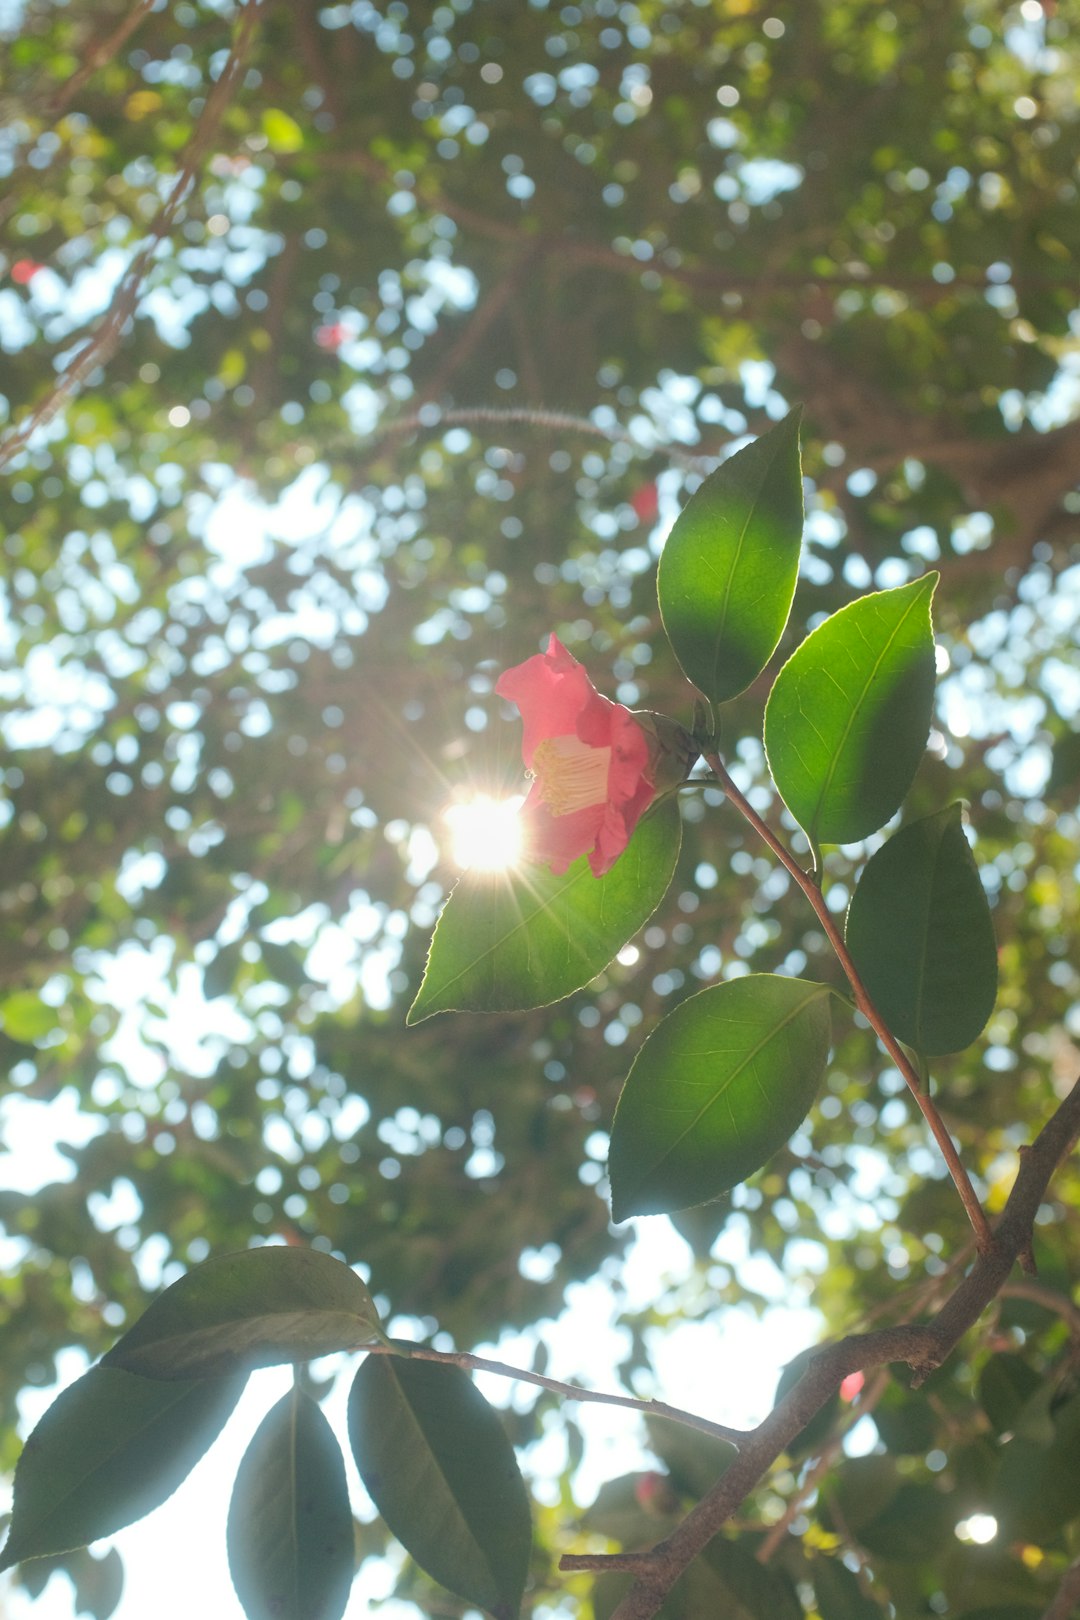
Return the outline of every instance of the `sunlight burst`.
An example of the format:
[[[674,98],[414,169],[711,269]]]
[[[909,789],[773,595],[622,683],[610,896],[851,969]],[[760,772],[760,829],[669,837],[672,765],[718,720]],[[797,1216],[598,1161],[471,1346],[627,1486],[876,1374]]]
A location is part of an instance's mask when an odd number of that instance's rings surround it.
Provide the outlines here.
[[[499,801],[487,795],[479,795],[471,799],[451,806],[445,813],[445,819],[450,829],[452,859],[462,868],[491,872],[507,871],[517,863],[521,850],[521,830],[518,812],[524,800],[523,794]]]

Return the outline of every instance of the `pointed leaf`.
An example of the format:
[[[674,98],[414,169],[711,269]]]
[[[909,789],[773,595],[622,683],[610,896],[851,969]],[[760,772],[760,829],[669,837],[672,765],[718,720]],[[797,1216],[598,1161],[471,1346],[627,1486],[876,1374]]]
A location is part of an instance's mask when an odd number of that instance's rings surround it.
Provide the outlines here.
[[[614,1116],[609,1163],[614,1220],[637,1214],[663,1213],[717,1197],[762,1166],[792,1135],[813,1103],[823,1072],[830,1040],[829,990],[825,985],[771,975],[751,975],[712,986],[685,1001],[666,1017],[644,1044],[629,1073]]]
[[[500,1620],[512,1620],[519,1610],[530,1558],[531,1528],[528,1500],[511,1445],[493,1408],[485,1401],[466,1374],[453,1366],[381,1355],[368,1357],[359,1369],[349,1400],[349,1435],[361,1478],[390,1529],[427,1573],[457,1595],[481,1607]]]
[[[841,609],[805,639],[779,673],[766,706],[765,741],[770,768],[783,799],[814,844],[858,841],[883,825],[898,808],[911,783],[926,745],[932,709],[935,663],[929,606],[938,577],[935,572],[903,587],[868,595]]]
[[[744,691],[767,664],[785,629],[796,585],[803,521],[803,501],[799,451],[799,415],[798,411],[725,461],[696,491],[677,520],[665,544],[658,569],[658,597],[664,627],[684,673],[713,702],[722,703]]]
[[[243,1378],[164,1382],[97,1365],[59,1395],[29,1436],[15,1471],[11,1529],[0,1562],[0,1570],[22,1560],[79,1547],[118,1530],[149,1513],[171,1495],[210,1446],[231,1413],[244,1386]]]
[[[579,990],[601,971],[655,910],[671,882],[680,849],[681,825],[677,803],[670,797],[661,801],[639,824],[624,854],[604,877],[594,877],[584,856],[559,875],[535,864],[510,873],[468,872],[455,885],[436,927],[421,988],[407,1017],[410,1024],[445,1010],[500,1011],[521,1010],[548,1004]]]
[[[365,1284],[346,1264],[316,1250],[279,1246],[267,1246],[207,1260],[165,1291],[104,1358],[104,1364],[158,1378],[208,1377],[235,1370],[312,1359],[336,1350],[358,1349],[380,1335],[379,1318]]]
[[[870,860],[860,878],[846,918],[846,939],[853,958],[880,1012],[899,1039],[929,1057],[959,1051],[976,1039],[993,1011],[997,988],[996,946],[990,912],[973,856],[963,832],[961,804],[902,827]]]
[[[248,1620],[339,1620],[346,1607],[354,1573],[354,1529],[342,1452],[317,1402],[296,1387],[271,1410],[257,1430],[240,1464],[228,1514],[227,1542],[230,1573]]]

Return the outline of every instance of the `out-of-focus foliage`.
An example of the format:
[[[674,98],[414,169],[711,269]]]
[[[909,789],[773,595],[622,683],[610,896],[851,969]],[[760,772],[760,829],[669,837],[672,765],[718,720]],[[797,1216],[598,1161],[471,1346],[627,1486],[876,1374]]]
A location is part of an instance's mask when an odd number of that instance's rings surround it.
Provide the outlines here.
[[[518,787],[518,741],[491,687],[553,629],[613,697],[690,720],[690,692],[662,640],[652,575],[662,533],[721,449],[804,403],[809,538],[789,639],[869,586],[887,590],[937,565],[937,726],[908,804],[913,818],[965,798],[999,942],[1000,997],[985,1035],[935,1072],[935,1095],[992,1210],[1002,1204],[1019,1148],[1077,1069],[1077,628],[1080,618],[1077,1],[905,0],[581,0],[581,4],[262,4],[245,71],[203,152],[191,148],[238,24],[230,4],[187,0],[145,14],[113,50],[123,5],[0,4],[1,384],[9,430],[39,405],[107,304],[179,168],[193,157],[198,180],[155,256],[118,349],[8,468],[0,505],[0,692],[6,705],[0,828],[0,1117],[14,1156],[39,1122],[60,1133],[66,1167],[39,1190],[0,1192],[7,1272],[0,1284],[0,1461],[13,1465],[19,1391],[51,1382],[63,1347],[99,1354],[181,1268],[259,1238],[301,1240],[365,1265],[383,1311],[468,1346],[558,1312],[566,1287],[621,1251],[602,1194],[602,1141],[623,1076],[656,1015],[702,986],[745,969],[836,979],[811,913],[712,790],[685,798],[680,876],[630,955],[560,1008],[515,1016],[443,1015],[404,1032],[433,921],[454,874],[441,813],[452,797]],[[918,1399],[891,1385],[876,1407],[881,1454],[840,1462],[767,1566],[823,1616],[1043,1610],[1079,1543],[1075,1502],[1049,1486],[1075,1433],[1075,1315],[1044,1297],[1009,1298]],[[635,1329],[624,1380],[650,1389],[645,1330],[751,1298],[710,1246],[725,1226],[767,1253],[836,1330],[927,1304],[967,1243],[961,1208],[892,1069],[862,1030],[839,1023],[829,1082],[805,1130],[730,1200],[675,1219],[696,1256],[690,1276]],[[1077,1270],[1076,1167],[1057,1177],[1037,1248],[1042,1285],[1066,1291]],[[744,787],[762,776],[761,706],[772,671],[729,708],[721,747]],[[681,1500],[700,1494],[717,1466],[683,1431],[650,1435]],[[531,1601],[550,1593],[570,1507],[542,1512]],[[762,1588],[721,1548],[707,1577],[753,1614]],[[797,1488],[796,1461],[742,1511],[751,1537]],[[826,857],[838,912],[866,848],[845,846]],[[111,1568],[79,1555],[78,1578],[106,1613]],[[985,1547],[952,1532],[977,1512],[997,1515],[1002,1535]],[[641,1523],[618,1540],[654,1540],[659,1518],[630,1491]],[[407,1572],[402,1589],[423,1606],[431,1589]],[[538,1434],[546,1397],[514,1439]]]

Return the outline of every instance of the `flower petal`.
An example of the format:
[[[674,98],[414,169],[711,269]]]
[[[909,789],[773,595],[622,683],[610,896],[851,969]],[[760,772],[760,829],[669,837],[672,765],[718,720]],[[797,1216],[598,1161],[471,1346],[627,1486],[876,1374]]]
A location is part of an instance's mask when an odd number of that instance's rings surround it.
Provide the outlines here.
[[[496,683],[495,693],[515,703],[521,712],[523,724],[523,757],[526,767],[531,769],[536,746],[546,737],[573,734],[582,735],[580,724],[585,718],[591,730],[604,730],[604,712],[614,707],[596,691],[583,668],[552,633],[547,650],[504,672]],[[583,740],[594,741],[591,735]]]

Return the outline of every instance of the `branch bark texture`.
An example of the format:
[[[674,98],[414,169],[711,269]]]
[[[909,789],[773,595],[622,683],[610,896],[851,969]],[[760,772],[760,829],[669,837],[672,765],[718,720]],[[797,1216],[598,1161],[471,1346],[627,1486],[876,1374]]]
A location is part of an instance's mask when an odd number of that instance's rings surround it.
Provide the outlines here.
[[[971,1268],[938,1311],[925,1323],[901,1324],[843,1338],[815,1354],[802,1378],[760,1425],[741,1440],[738,1455],[719,1481],[673,1532],[649,1551],[610,1557],[566,1555],[560,1563],[563,1570],[615,1569],[632,1571],[636,1578],[611,1620],[652,1620],[670,1589],[846,1376],[900,1361],[912,1368],[917,1385],[943,1362],[1005,1284],[1016,1261],[1032,1246],[1034,1222],[1052,1176],[1080,1135],[1080,1079],[1033,1142],[1023,1151],[1015,1184],[993,1234],[992,1248],[977,1255]]]

